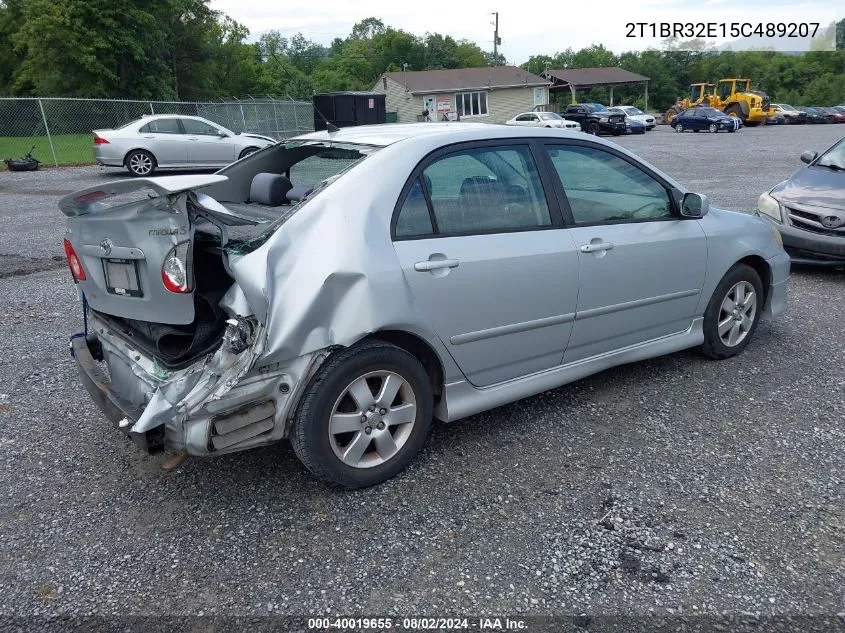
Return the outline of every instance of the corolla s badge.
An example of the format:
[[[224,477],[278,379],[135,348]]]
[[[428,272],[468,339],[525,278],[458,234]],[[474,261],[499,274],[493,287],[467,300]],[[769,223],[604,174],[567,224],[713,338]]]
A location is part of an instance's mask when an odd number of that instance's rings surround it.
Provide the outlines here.
[[[829,228],[837,228],[845,224],[845,219],[835,216],[827,216],[822,218],[821,219],[821,223],[824,227]]]
[[[110,254],[112,250],[113,244],[110,239],[106,238],[100,242],[100,248],[102,252],[106,256]]]

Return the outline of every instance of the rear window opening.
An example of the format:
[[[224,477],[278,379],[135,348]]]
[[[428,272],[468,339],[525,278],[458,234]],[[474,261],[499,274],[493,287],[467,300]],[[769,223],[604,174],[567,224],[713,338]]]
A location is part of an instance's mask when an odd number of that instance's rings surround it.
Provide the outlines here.
[[[241,233],[240,246],[232,245],[239,251],[245,241],[258,240],[253,247],[262,242],[298,210],[306,200],[310,200],[344,173],[379,148],[369,146],[312,142],[293,142],[269,147],[246,160],[237,162],[218,172],[228,177],[228,181],[202,190],[196,199],[201,206],[225,216],[227,211],[249,221],[240,224],[253,224],[252,228],[239,227],[234,233]],[[239,224],[235,218],[229,224]]]

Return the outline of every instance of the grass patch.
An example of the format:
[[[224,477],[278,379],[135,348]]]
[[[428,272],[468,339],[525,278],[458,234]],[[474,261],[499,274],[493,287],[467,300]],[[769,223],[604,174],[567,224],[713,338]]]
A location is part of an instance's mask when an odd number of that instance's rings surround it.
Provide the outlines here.
[[[89,134],[68,134],[64,135],[53,135],[52,140],[57,160],[59,165],[79,165],[94,164],[93,151],[93,136]],[[33,156],[41,161],[46,166],[52,166],[54,163],[49,141],[47,136],[0,136],[0,161],[10,158],[19,158],[23,156],[35,145]],[[5,164],[0,163],[0,168],[5,169]]]

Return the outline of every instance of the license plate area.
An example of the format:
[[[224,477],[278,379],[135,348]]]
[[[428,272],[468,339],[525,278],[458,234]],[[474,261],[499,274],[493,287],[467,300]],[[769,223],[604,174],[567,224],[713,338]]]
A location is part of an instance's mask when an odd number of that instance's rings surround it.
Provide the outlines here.
[[[104,273],[107,292],[114,295],[133,297],[142,297],[143,293],[140,285],[137,264],[137,260],[112,258],[103,260]]]

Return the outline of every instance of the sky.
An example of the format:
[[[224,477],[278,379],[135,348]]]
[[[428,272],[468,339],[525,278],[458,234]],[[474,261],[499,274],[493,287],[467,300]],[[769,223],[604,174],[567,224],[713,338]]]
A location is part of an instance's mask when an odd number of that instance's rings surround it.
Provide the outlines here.
[[[300,31],[306,38],[328,45],[334,37],[347,37],[354,23],[368,17],[378,17],[387,25],[420,35],[431,31],[473,41],[485,50],[492,50],[492,12],[499,11],[500,50],[511,63],[522,64],[533,54],[552,54],[570,47],[576,50],[599,42],[616,53],[659,45],[660,38],[626,38],[627,22],[672,22],[763,23],[820,22],[827,24],[845,15],[841,0],[745,0],[738,2],[732,0],[600,0],[596,3],[567,3],[556,0],[525,2],[493,0],[455,0],[443,2],[410,2],[403,0],[260,0],[212,0],[211,6],[248,27],[253,35],[274,29],[289,37]],[[711,38],[718,45],[731,39]]]

